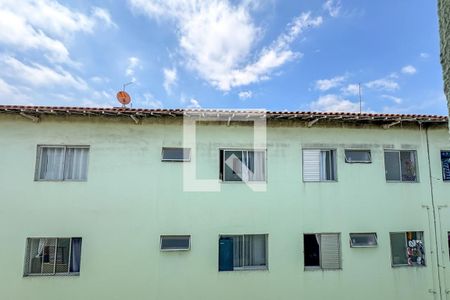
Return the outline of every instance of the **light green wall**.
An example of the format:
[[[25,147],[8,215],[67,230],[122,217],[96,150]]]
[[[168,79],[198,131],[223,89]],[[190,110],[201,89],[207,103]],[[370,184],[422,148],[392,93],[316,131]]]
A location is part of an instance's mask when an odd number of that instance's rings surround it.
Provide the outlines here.
[[[422,206],[431,206],[425,130],[402,128],[381,129],[377,127],[357,128],[321,127],[305,128],[303,123],[268,123],[268,192],[254,192],[242,183],[222,184],[222,192],[183,192],[182,164],[160,162],[161,146],[180,146],[182,142],[182,123],[163,118],[138,125],[128,121],[75,118],[45,118],[38,124],[19,117],[2,115],[0,119],[0,242],[0,299],[10,300],[25,299],[156,299],[160,300],[185,299],[306,299],[310,300],[337,299],[401,299],[420,300],[441,298],[428,290],[438,290],[436,254],[440,255],[442,265],[450,268],[446,232],[450,230],[450,208],[441,208],[443,230],[438,233],[440,249],[435,249],[434,232],[431,219],[433,213]],[[79,236],[83,237],[81,276],[23,277],[26,238],[34,236],[70,237]],[[34,182],[36,144],[90,145],[88,182]],[[218,272],[218,235],[234,233],[265,233],[269,235],[268,250],[269,271]],[[198,173],[199,178],[218,178],[218,149],[222,147],[252,147],[252,127],[205,125],[197,129]],[[343,271],[304,271],[302,234],[310,232],[341,232]],[[421,268],[391,268],[389,231],[424,230],[428,266]],[[338,155],[338,183],[303,183],[301,173],[301,148],[318,145],[336,148]],[[418,150],[420,183],[385,183],[383,151],[385,147]],[[430,130],[432,173],[436,203],[443,205],[449,202],[450,183],[442,183],[439,150],[450,149],[446,128]],[[181,253],[164,253],[159,251],[160,234],[192,234],[192,250]],[[343,154],[344,148],[362,144],[372,150],[373,164],[345,164]],[[349,232],[378,232],[379,247],[371,249],[353,249],[349,247]],[[450,289],[450,274],[442,274],[448,282],[442,285],[443,290]]]

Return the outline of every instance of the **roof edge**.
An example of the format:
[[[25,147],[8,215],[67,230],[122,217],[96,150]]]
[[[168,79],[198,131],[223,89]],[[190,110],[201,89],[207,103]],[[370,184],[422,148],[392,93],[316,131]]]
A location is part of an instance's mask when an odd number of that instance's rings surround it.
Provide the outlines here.
[[[125,107],[80,107],[58,106],[33,106],[11,105],[0,105],[0,113],[18,114],[32,118],[38,118],[42,115],[70,115],[93,116],[102,116],[113,117],[126,116],[130,117],[134,120],[143,118],[160,117],[206,116],[216,116],[232,118],[236,116],[248,116],[246,117],[259,116],[269,119],[291,119],[309,121],[329,120],[347,122],[372,122],[376,123],[403,122],[430,123],[438,123],[440,124],[448,122],[448,116],[411,114],[393,114],[371,113],[337,112],[320,112],[298,111],[269,111],[262,109],[160,109],[129,108]]]

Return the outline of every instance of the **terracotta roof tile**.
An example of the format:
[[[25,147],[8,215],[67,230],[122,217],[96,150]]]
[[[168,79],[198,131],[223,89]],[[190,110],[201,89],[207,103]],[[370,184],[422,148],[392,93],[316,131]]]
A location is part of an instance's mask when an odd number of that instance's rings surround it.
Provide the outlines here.
[[[242,114],[263,114],[269,119],[284,119],[282,118],[309,120],[320,118],[327,119],[341,119],[345,121],[367,122],[371,121],[386,122],[398,121],[407,122],[421,122],[444,123],[448,121],[448,116],[409,114],[392,114],[370,113],[338,112],[272,111],[248,109],[237,110],[225,109],[154,109],[111,107],[107,108],[93,107],[76,107],[54,106],[29,106],[7,105],[0,105],[0,113],[14,113],[31,115],[37,117],[40,115],[53,114],[62,115],[66,114],[119,116],[128,115],[143,117],[164,116],[182,116],[188,114]]]

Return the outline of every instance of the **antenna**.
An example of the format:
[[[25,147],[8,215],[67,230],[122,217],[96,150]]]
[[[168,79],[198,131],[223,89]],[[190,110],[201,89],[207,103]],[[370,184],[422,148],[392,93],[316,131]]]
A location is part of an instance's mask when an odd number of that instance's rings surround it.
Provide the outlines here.
[[[131,82],[130,82],[123,84],[123,89],[117,93],[116,97],[119,102],[120,103],[122,104],[122,108],[125,108],[127,104],[128,104],[131,102],[131,98],[129,94],[125,91],[126,86],[127,86],[134,83],[134,81],[133,81]]]
[[[361,88],[361,83],[358,83],[359,99],[359,114],[363,113],[362,112],[362,103]]]

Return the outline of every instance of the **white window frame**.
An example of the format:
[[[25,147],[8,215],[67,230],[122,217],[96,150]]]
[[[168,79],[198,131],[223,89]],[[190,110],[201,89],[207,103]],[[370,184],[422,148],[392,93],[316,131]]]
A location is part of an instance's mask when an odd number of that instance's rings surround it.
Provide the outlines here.
[[[391,263],[391,267],[395,268],[404,267],[417,267],[421,268],[422,267],[426,267],[428,264],[426,258],[427,260],[428,255],[426,251],[425,252],[425,264],[423,265],[418,265],[400,264],[394,264],[393,262],[391,234],[403,234],[404,236],[405,245],[407,246],[407,236],[406,236],[408,232],[421,233],[422,235],[422,242],[425,243],[425,231],[411,230],[408,231],[399,231],[389,232],[390,248]],[[407,254],[406,252],[405,255]]]
[[[224,183],[243,183],[247,182],[256,183],[266,183],[267,181],[268,174],[267,173],[267,149],[251,148],[253,149],[237,148],[220,148],[218,153],[222,153],[222,175],[221,182]],[[244,152],[247,152],[247,156],[246,154],[247,160],[246,162],[248,166],[248,152],[263,152],[264,154],[264,180],[250,180],[244,181],[241,177],[241,180],[225,180],[225,170],[226,166],[225,162],[226,152],[240,152],[238,151],[242,152],[242,156],[244,156]]]
[[[344,149],[344,152],[345,162],[351,164],[368,164],[372,163],[372,154],[370,149]],[[362,152],[368,152],[369,154],[369,160],[365,161],[357,161],[349,160],[347,157],[347,151]]]
[[[385,164],[385,153],[388,152],[398,153],[399,166],[400,170],[400,180],[388,180],[386,177],[386,172],[385,174],[385,178],[386,182],[391,183],[419,183],[419,166],[418,155],[417,150],[411,149],[400,149],[402,150],[394,149],[384,149],[383,156],[384,162]],[[414,153],[415,161],[415,167],[416,179],[415,181],[411,181],[403,180],[402,166],[401,159],[401,152],[412,152]],[[386,163],[385,165],[385,173],[386,171]]]
[[[72,245],[72,239],[83,239],[80,237],[29,237],[26,241],[26,250],[25,257],[24,270],[23,277],[42,276],[79,276],[81,272],[70,272],[71,263]],[[58,240],[63,239],[69,239],[69,244],[68,265],[68,269],[67,267],[68,272],[60,272],[56,273],[56,265],[57,259],[56,260],[57,253],[57,249],[55,255],[55,260],[53,269],[52,273],[30,273],[31,264],[31,248],[31,244],[32,240],[39,240],[41,239],[56,239],[55,248],[56,250],[58,246]],[[79,259],[81,260],[81,254]],[[28,249],[30,252],[27,252]]]
[[[85,182],[88,180],[88,176],[90,151],[90,145],[49,145],[43,144],[41,145],[37,145],[36,163],[35,170],[35,181],[48,181],[53,182],[51,181],[59,182],[63,181],[72,182]],[[63,154],[62,179],[41,179],[40,176],[41,167],[42,153],[43,148],[64,148]],[[65,160],[65,156],[68,148],[79,148],[88,150],[87,154],[86,163],[86,179],[66,179],[64,178],[66,162]]]
[[[377,234],[374,232],[367,232],[365,233],[351,233],[349,234],[350,238],[350,247],[353,248],[374,248],[378,247],[378,241]],[[367,235],[371,235],[374,237],[375,243],[374,245],[368,245],[370,244],[364,245],[359,245],[353,244],[352,237],[353,236],[364,236]]]
[[[242,237],[243,240],[242,245],[242,265],[244,265],[245,260],[245,244],[244,240],[246,236],[264,236],[265,242],[265,265],[263,266],[249,266],[233,267],[233,271],[242,271],[263,270],[267,270],[269,269],[268,254],[268,242],[269,238],[268,234],[222,234],[218,237],[220,241],[220,238],[225,238]]]
[[[163,252],[186,251],[192,250],[191,249],[191,235],[160,235],[160,251]],[[188,247],[186,248],[164,248],[162,247],[163,243],[163,239],[165,239],[166,238],[188,238]]]
[[[161,152],[161,161],[164,162],[190,162],[191,160],[191,148],[177,147],[162,147]],[[185,150],[188,154],[188,158],[184,158],[184,154],[182,159],[164,159],[164,150],[166,150],[167,149],[181,149],[185,154]]]
[[[323,249],[321,243],[319,243],[319,266],[305,266],[304,264],[304,271],[314,271],[318,270],[323,271],[338,271],[343,269],[342,264],[342,248],[341,233],[331,232],[324,232],[320,233],[306,233],[302,234],[304,239],[304,235],[319,235],[321,239],[322,235],[337,235],[338,242],[339,264],[339,268],[324,268],[322,264],[323,262],[322,256],[323,252]],[[302,251],[305,251],[304,247]]]
[[[302,148],[302,176],[303,182],[307,183],[314,182],[338,182],[338,164],[337,157],[338,157],[336,148]],[[332,167],[334,175],[334,179],[329,180],[325,179],[321,179],[322,177],[322,167],[321,160],[319,160],[319,180],[305,180],[305,157],[304,153],[305,149],[306,151],[315,150],[321,152],[319,153],[326,152],[330,152],[333,158],[334,163]]]

